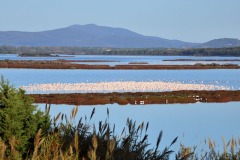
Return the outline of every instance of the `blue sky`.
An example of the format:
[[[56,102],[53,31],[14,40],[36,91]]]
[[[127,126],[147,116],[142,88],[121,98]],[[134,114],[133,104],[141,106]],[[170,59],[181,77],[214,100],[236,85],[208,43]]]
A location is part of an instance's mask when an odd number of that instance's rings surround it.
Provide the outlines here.
[[[0,0],[0,31],[7,31],[11,30],[24,31],[40,31],[60,28],[76,24],[95,24],[105,26],[125,28],[144,35],[156,36],[169,39],[175,39],[192,42],[204,42],[212,39],[221,38],[236,38],[240,39],[240,0],[22,0]]]

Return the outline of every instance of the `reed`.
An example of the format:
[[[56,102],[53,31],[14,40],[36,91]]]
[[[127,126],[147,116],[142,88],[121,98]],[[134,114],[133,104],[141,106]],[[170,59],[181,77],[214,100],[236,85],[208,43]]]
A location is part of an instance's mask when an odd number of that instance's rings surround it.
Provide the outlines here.
[[[3,140],[0,138],[0,157],[2,160],[5,159],[5,152],[7,148]]]
[[[163,132],[161,131],[156,141],[156,144],[154,148],[149,147],[147,131],[149,127],[149,123],[142,122],[138,126],[136,122],[128,118],[125,126],[120,135],[115,135],[115,124],[112,128],[109,122],[110,111],[107,108],[107,117],[105,121],[100,121],[97,128],[91,121],[95,113],[95,109],[93,109],[89,117],[86,116],[79,119],[77,123],[75,123],[78,112],[79,112],[77,105],[72,111],[69,119],[66,114],[59,113],[52,121],[52,126],[47,134],[44,134],[41,129],[36,133],[33,144],[33,152],[25,153],[27,154],[26,159],[39,160],[43,159],[46,160],[76,160],[80,159],[84,160],[95,160],[99,159],[114,160],[129,159],[127,160],[144,159],[149,160],[147,159],[166,160],[174,158],[174,151],[170,149],[177,141],[177,137],[167,146],[161,149],[159,147],[163,137]],[[239,140],[235,139],[234,137],[227,143],[224,137],[222,137],[223,145],[223,152],[221,153],[216,151],[216,145],[215,141],[211,139],[205,140],[203,144],[208,145],[207,149],[198,153],[197,146],[191,147],[180,144],[180,149],[175,152],[175,160],[195,160],[199,159],[204,160],[236,160],[240,159]],[[22,159],[22,155],[18,152],[18,146],[20,142],[14,136],[6,143],[0,139],[0,158],[5,160],[12,159]],[[49,112],[50,106],[46,106],[46,112]],[[7,152],[5,148],[10,147],[10,152]]]

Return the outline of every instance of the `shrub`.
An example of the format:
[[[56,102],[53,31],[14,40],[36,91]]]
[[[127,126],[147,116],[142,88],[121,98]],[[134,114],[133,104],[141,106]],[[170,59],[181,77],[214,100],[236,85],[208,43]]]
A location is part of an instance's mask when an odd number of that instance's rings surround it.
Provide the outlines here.
[[[50,119],[48,115],[38,110],[36,106],[32,104],[33,100],[25,94],[25,91],[21,89],[17,89],[10,85],[8,80],[4,80],[3,76],[1,76],[0,87],[0,134],[1,140],[6,144],[6,152],[8,155],[12,146],[11,141],[18,145],[14,146],[18,152],[19,150],[19,155],[24,157],[28,154],[33,151],[33,141],[36,134],[41,127],[44,134],[50,127]]]

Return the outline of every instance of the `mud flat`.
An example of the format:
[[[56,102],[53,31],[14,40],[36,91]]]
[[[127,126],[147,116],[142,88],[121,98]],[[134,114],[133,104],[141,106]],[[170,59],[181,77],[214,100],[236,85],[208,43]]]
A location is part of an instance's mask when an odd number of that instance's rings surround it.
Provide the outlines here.
[[[119,62],[121,61],[109,60],[72,60],[69,62]],[[63,61],[65,61],[64,59]]]
[[[229,62],[227,61],[234,62],[239,62],[240,60],[240,59],[167,59],[162,61],[210,61],[225,62]]]
[[[144,64],[145,65],[149,63],[147,62],[130,62],[127,64],[135,64],[139,65]]]
[[[0,63],[0,68],[20,68],[39,69],[106,69],[110,67],[107,65],[93,65],[77,64],[72,63],[74,62],[80,62],[78,61],[59,60],[54,60],[50,61],[46,60],[35,61],[31,60],[1,60]]]
[[[35,54],[27,53],[22,53],[17,56],[22,57],[76,57],[72,55],[62,55],[56,54],[42,53]]]
[[[0,60],[0,68],[19,68],[40,69],[100,69],[121,70],[177,70],[198,69],[240,69],[240,65],[228,64],[221,65],[217,64],[206,64],[186,65],[135,65],[117,65],[113,66],[105,65],[97,65],[79,64],[72,63],[78,61],[62,60],[45,61],[47,60],[42,61],[24,60]]]
[[[195,103],[199,102],[208,103],[218,102],[219,103],[223,102],[240,101],[240,90],[235,91],[183,91],[161,92],[129,92],[121,93],[117,92],[109,93],[83,93],[61,94],[28,94],[33,98],[36,103],[59,104],[80,105],[96,105],[111,104],[116,103],[121,105],[132,104],[132,105],[137,104],[162,104],[185,103]]]

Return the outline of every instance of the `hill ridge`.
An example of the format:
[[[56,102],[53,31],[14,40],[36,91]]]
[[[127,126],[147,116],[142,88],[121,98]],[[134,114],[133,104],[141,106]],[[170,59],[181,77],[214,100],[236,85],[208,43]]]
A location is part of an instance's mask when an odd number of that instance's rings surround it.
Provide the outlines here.
[[[127,29],[114,27],[100,26],[93,24],[87,24],[83,25],[75,24],[67,27],[49,30],[36,32],[16,31],[0,31],[0,45],[17,46],[66,46],[89,47],[100,47],[123,48],[210,48],[233,47],[240,46],[240,40],[231,38],[224,38],[216,39],[203,43],[196,43],[186,42],[178,40],[171,40],[163,38],[151,36],[146,36],[132,31]]]

